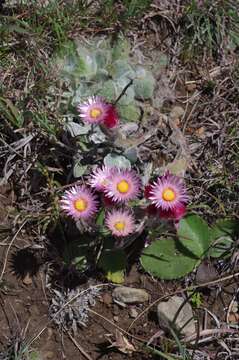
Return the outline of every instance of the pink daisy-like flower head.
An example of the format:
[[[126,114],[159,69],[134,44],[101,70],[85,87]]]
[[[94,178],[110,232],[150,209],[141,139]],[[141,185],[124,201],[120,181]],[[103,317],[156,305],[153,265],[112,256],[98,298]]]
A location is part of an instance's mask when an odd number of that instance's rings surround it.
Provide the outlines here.
[[[104,167],[99,167],[95,170],[93,172],[88,181],[89,185],[93,188],[99,191],[103,191],[107,186],[109,183],[109,179],[113,171],[113,169],[106,166],[102,166]]]
[[[93,97],[89,97],[87,101],[85,103],[77,105],[77,110],[78,110],[80,114],[79,115],[82,119],[84,121],[91,124],[99,124],[103,122],[105,120],[109,110],[110,106],[110,105],[105,102],[101,97],[97,96]]]
[[[114,105],[110,104],[109,103],[108,111],[105,118],[103,123],[106,128],[111,129],[116,127],[119,123],[119,117],[116,109]]]
[[[130,200],[136,199],[138,197],[140,189],[140,180],[138,176],[134,171],[130,170],[120,170],[122,169],[113,171],[111,175],[110,180],[107,186],[104,190],[106,195],[116,202],[120,203],[124,203]]]
[[[60,201],[61,207],[66,214],[70,216],[76,220],[82,219],[86,220],[93,216],[97,212],[98,202],[95,196],[92,191],[85,186],[75,186],[68,190],[67,190]]]
[[[119,209],[115,209],[110,212],[107,213],[105,222],[107,226],[114,236],[121,236],[123,237],[128,235],[134,232],[135,228],[135,221],[133,215],[127,210]]]
[[[177,176],[170,174],[168,171],[166,174],[158,178],[158,179],[151,187],[150,194],[149,198],[156,207],[166,211],[169,210],[175,210],[179,206],[188,202],[189,198],[186,192],[186,188],[182,179]]]

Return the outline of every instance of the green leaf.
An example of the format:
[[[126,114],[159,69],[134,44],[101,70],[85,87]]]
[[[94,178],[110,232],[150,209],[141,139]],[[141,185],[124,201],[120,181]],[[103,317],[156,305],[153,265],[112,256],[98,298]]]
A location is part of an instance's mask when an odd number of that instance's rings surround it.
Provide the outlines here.
[[[239,232],[239,222],[235,220],[226,219],[222,219],[222,220],[217,221],[214,225],[210,230],[210,232],[211,240],[213,244],[211,248],[210,249],[209,254],[211,257],[218,258],[224,255],[228,254],[228,252],[232,247],[233,243],[233,239]]]
[[[116,250],[107,250],[103,251],[98,263],[99,267],[103,269],[105,273],[108,280],[113,282],[116,283],[123,283],[124,279],[124,275],[126,267],[126,257],[124,251],[120,249]]]
[[[197,260],[187,255],[187,251],[183,252],[185,249],[181,247],[176,240],[170,238],[166,239],[162,239],[154,241],[151,245],[146,248],[141,256],[140,260],[142,265],[144,269],[152,275],[162,279],[176,279],[184,276],[192,271],[197,264]]]
[[[122,155],[118,155],[111,153],[104,158],[104,165],[111,168],[114,167],[122,169],[131,169],[131,164],[129,160],[123,156]]]
[[[105,209],[101,209],[96,219],[96,225],[101,226],[103,226],[105,217]]]
[[[207,224],[203,219],[196,215],[189,215],[181,220],[179,224],[178,233],[179,239],[182,244],[196,257],[201,258],[205,256],[210,246],[211,238],[210,240],[209,228]]]

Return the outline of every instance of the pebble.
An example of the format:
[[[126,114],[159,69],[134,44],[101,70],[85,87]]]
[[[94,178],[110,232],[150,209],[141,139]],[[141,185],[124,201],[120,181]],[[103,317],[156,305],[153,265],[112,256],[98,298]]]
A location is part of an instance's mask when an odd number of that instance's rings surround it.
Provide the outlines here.
[[[129,316],[134,319],[137,318],[138,314],[138,312],[135,308],[131,307],[129,310]]]
[[[173,326],[176,331],[180,332],[181,335],[185,336],[189,336],[193,335],[196,331],[193,315],[192,308],[188,301],[187,303],[182,297],[177,296],[173,296],[166,302],[162,302],[158,304],[157,311],[158,319],[160,327],[165,330],[169,330]]]
[[[177,120],[181,118],[184,114],[184,109],[180,106],[174,106],[171,111],[170,114],[170,115],[172,119],[173,120]]]
[[[149,296],[147,292],[143,289],[140,289],[128,287],[121,286],[123,287],[119,287],[115,288],[112,294],[113,299],[120,302],[127,304],[134,304],[138,303],[138,304],[146,302],[149,300]]]

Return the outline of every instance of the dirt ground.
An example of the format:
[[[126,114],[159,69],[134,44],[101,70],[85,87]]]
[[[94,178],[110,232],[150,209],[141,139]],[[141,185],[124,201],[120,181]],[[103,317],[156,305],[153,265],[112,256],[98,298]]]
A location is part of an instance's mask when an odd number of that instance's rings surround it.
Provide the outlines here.
[[[1,144],[0,164],[4,174],[6,169],[12,172],[5,184],[0,184],[0,360],[38,360],[75,359],[101,360],[145,359],[239,360],[238,318],[238,244],[235,245],[232,257],[227,259],[205,260],[198,270],[180,280],[168,281],[157,279],[142,271],[137,253],[128,267],[123,285],[147,290],[150,302],[136,305],[124,305],[114,302],[112,294],[115,285],[109,284],[101,272],[89,269],[82,273],[72,268],[66,269],[63,262],[61,236],[54,228],[54,216],[52,203],[60,199],[54,193],[56,183],[61,190],[71,182],[73,176],[66,176],[72,164],[71,142],[62,129],[57,140],[36,130],[30,116],[24,127],[15,131],[7,125],[1,128],[3,140]],[[162,101],[162,113],[153,116],[150,123],[141,125],[140,134],[158,126],[154,135],[142,144],[139,150],[142,159],[145,163],[152,161],[156,168],[179,158],[188,175],[186,179],[192,201],[189,210],[203,216],[210,224],[219,218],[226,217],[238,218],[239,204],[238,117],[239,113],[238,102],[238,47],[225,54],[225,47],[221,47],[217,58],[204,55],[196,64],[192,59],[184,61],[180,52],[182,48],[180,30],[181,22],[177,22],[171,12],[170,4],[165,0],[168,10],[163,13],[157,0],[132,30],[128,29],[125,34],[135,47],[139,47],[146,59],[152,59],[160,53],[166,54],[169,63],[157,81],[158,96]],[[206,328],[208,330],[188,345],[189,353],[184,358],[177,354],[179,345],[171,335],[160,330],[157,315],[157,300],[177,294],[191,296],[185,289],[193,285],[200,295],[199,305],[192,307],[200,335]],[[76,288],[83,291],[92,286],[100,286],[95,306],[90,306],[85,326],[79,327],[75,333],[70,329],[58,327],[49,313],[55,290],[65,292]],[[0,80],[9,84],[5,96],[13,101],[21,97],[25,90],[22,85],[26,70],[20,70],[13,80],[11,71],[0,70]],[[11,144],[18,139],[18,135],[25,132],[35,135],[32,146],[27,144],[12,152]],[[92,29],[84,29],[87,36],[100,32],[111,35],[112,24],[102,30],[95,21]],[[36,94],[26,96],[20,105],[34,112]],[[67,37],[74,39],[82,32],[77,28],[68,30]],[[33,166],[38,160],[40,164],[45,163],[48,173],[37,171]],[[147,343],[151,340],[150,348],[167,353],[176,353],[176,357],[165,357],[156,351],[150,351]],[[170,115],[173,120],[169,125],[164,122],[164,114]],[[25,12],[20,11],[16,17],[24,20]],[[69,244],[75,240],[74,232],[69,237]],[[114,32],[121,26],[119,21],[115,23]],[[13,358],[14,351],[21,355]],[[47,57],[43,50],[39,56]],[[32,354],[35,349],[39,355]],[[55,117],[54,111],[49,116]],[[43,104],[47,107],[45,98]]]

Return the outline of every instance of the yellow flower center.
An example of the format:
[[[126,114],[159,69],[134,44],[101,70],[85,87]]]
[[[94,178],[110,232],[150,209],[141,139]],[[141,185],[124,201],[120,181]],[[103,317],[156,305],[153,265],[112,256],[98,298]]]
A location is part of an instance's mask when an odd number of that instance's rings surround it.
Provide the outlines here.
[[[81,198],[79,199],[74,202],[74,206],[76,210],[81,212],[86,210],[86,209],[88,205],[87,201]]]
[[[125,180],[120,181],[117,185],[117,190],[121,193],[127,193],[129,190],[129,183]]]
[[[176,195],[173,189],[169,188],[167,188],[163,191],[162,196],[165,201],[170,201],[168,202],[175,200],[176,196]]]
[[[98,108],[93,108],[90,112],[90,116],[95,119],[99,117],[100,115],[101,117],[102,111],[102,110]]]
[[[121,231],[122,229],[123,231],[125,227],[125,223],[120,221],[118,222],[116,222],[114,226],[116,230]]]

